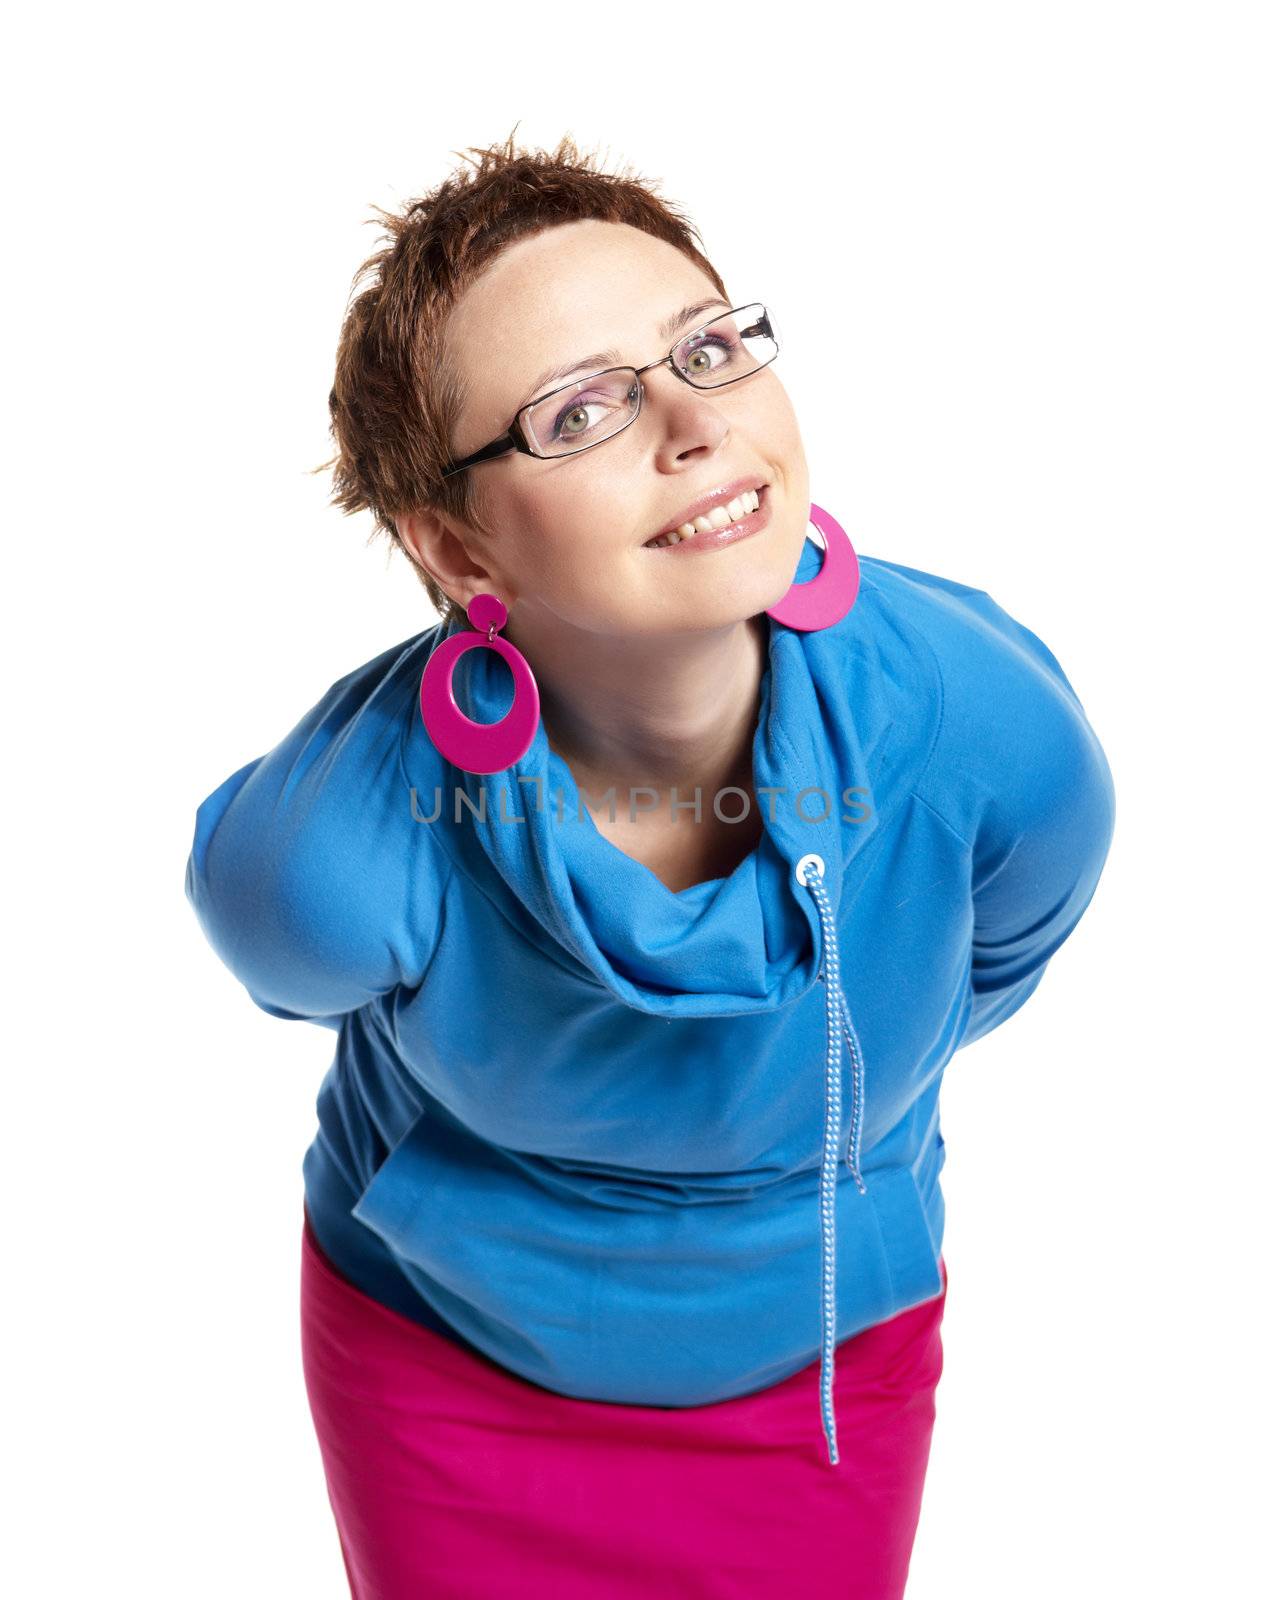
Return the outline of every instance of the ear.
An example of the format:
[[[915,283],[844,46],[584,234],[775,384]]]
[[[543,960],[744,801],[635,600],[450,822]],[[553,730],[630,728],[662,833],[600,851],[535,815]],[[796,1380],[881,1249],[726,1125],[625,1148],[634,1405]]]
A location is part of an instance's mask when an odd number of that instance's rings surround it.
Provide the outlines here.
[[[423,508],[395,515],[393,520],[403,547],[411,558],[437,585],[441,591],[465,610],[476,594],[495,593],[510,611],[516,598],[504,576],[481,563],[472,553],[473,535],[461,524],[454,523],[432,509]]]

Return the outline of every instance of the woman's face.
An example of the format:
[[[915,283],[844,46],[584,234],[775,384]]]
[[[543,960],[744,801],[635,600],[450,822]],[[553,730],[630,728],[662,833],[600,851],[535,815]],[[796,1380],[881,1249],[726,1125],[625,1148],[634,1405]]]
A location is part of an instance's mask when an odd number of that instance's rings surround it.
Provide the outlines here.
[[[607,636],[689,632],[730,625],[777,605],[790,586],[805,536],[810,506],[806,458],[792,405],[773,366],[717,389],[695,389],[664,366],[643,374],[644,397],[639,417],[615,437],[575,455],[545,459],[514,452],[466,469],[483,477],[476,490],[484,529],[458,527],[461,550],[445,535],[417,545],[445,590],[466,605],[476,593],[493,592],[508,605],[514,633],[521,618],[537,633],[556,623]],[[729,308],[704,273],[672,245],[625,225],[588,220],[555,227],[507,248],[457,302],[447,328],[447,345],[467,389],[451,442],[453,458],[463,458],[503,433],[519,406],[614,362],[593,363],[576,374],[539,383],[541,373],[599,350],[619,350],[620,362],[640,367],[667,353],[675,341]],[[647,543],[706,493],[755,474],[767,485],[768,522],[758,533],[720,548],[680,552],[647,548]],[[711,301],[668,339],[659,328],[684,306]]]

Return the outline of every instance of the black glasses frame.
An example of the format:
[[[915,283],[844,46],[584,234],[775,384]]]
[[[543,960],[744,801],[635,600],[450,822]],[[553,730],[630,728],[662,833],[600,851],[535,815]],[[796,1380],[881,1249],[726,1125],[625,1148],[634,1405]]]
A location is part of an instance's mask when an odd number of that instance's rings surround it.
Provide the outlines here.
[[[667,364],[683,382],[698,389],[723,387],[750,377],[771,363],[780,349],[767,306],[760,302],[748,302],[743,305],[717,314],[694,330],[680,336],[667,355],[640,368],[615,367],[574,379],[519,408],[503,435],[457,462],[448,462],[440,475],[445,478],[486,460],[493,459],[514,450],[540,459],[555,459],[580,453],[608,442],[638,419],[644,398],[644,386],[640,380],[646,372]],[[534,449],[521,422],[523,414],[556,395],[610,373],[632,372],[638,388],[637,407],[627,421],[613,433],[575,449],[546,455]],[[673,358],[680,346],[724,318],[754,306],[759,306],[759,318],[741,334],[760,333],[774,341],[775,351],[766,362],[735,378],[712,384],[699,382],[677,366]]]

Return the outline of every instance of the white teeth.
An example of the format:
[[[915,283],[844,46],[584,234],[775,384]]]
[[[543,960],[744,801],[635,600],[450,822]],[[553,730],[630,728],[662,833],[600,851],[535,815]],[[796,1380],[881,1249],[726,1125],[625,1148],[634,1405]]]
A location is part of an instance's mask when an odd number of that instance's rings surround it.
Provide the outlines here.
[[[693,537],[700,532],[711,532],[724,527],[758,509],[760,501],[758,490],[748,490],[726,504],[715,506],[708,515],[698,517],[682,525],[671,533],[651,542],[652,547],[658,548],[667,547]]]

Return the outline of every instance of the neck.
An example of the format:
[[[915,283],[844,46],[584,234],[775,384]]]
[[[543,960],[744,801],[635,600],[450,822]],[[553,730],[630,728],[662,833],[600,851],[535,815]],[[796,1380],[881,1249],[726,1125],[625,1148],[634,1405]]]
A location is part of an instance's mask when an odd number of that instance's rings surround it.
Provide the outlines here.
[[[550,746],[566,760],[579,787],[598,794],[615,785],[625,806],[629,789],[653,789],[664,799],[675,786],[681,801],[691,800],[697,786],[709,806],[715,790],[751,777],[751,759],[768,638],[767,619],[762,615],[717,630],[619,639],[564,627],[558,618],[544,619],[524,605],[503,634],[527,657],[539,687],[542,721]]]

